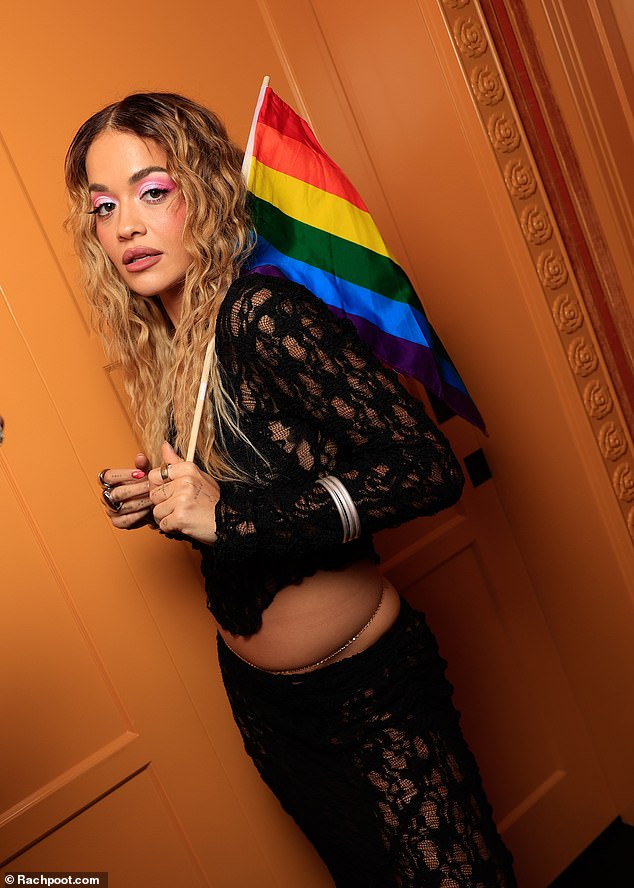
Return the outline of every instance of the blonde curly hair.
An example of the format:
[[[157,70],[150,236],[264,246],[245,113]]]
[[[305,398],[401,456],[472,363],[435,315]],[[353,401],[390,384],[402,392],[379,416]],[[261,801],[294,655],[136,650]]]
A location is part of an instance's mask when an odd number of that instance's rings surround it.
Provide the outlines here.
[[[142,93],[130,95],[94,114],[80,127],[66,154],[65,172],[70,208],[65,225],[73,234],[82,270],[83,285],[90,306],[93,325],[101,337],[109,359],[121,367],[126,390],[132,402],[145,449],[155,465],[160,461],[160,444],[167,436],[173,437],[176,451],[184,455],[191,426],[206,347],[213,335],[216,316],[227,289],[238,274],[253,244],[253,233],[246,207],[246,189],[241,172],[242,153],[228,138],[224,124],[213,112],[184,97],[169,93]],[[88,213],[91,208],[85,164],[87,152],[96,137],[106,130],[126,132],[157,143],[167,154],[167,172],[181,189],[186,209],[183,244],[192,258],[185,278],[180,323],[173,329],[157,299],[141,297],[128,289],[100,244],[95,231],[95,216]],[[224,444],[224,432],[228,429],[242,437],[236,407],[223,384],[213,349],[209,393],[204,406],[196,456],[206,471],[218,478],[242,478],[241,470],[233,464]]]

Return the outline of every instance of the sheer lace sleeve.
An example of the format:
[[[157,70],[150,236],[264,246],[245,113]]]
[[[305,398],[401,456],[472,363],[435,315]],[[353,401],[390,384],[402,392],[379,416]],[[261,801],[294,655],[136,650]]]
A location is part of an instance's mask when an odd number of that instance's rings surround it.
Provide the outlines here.
[[[271,554],[301,555],[311,550],[341,542],[341,521],[329,493],[314,482],[319,475],[334,474],[346,485],[359,513],[364,533],[399,524],[420,515],[433,514],[455,503],[463,485],[462,473],[446,439],[429,420],[421,404],[404,390],[393,372],[386,369],[359,340],[350,322],[338,320],[320,300],[298,285],[282,280],[268,287],[256,276],[231,305],[227,319],[238,352],[288,416],[295,417],[292,433],[278,429],[278,446],[286,449],[289,473],[265,489],[222,497],[216,512],[218,537],[215,554],[223,559],[246,558],[261,550]],[[275,423],[270,423],[271,438],[276,438]]]

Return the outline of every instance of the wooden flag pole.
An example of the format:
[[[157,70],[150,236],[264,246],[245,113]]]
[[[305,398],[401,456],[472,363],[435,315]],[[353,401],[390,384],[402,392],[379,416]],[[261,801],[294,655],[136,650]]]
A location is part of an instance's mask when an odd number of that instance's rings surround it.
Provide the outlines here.
[[[186,461],[191,462],[194,458],[204,403],[206,396],[215,336],[213,336],[210,340],[207,346],[201,376],[197,401],[191,429],[186,457]]]
[[[248,185],[248,181],[251,163],[252,162],[255,134],[257,122],[264,99],[265,94],[270,82],[270,76],[264,76],[256,104],[245,151],[242,167],[242,174],[246,184]]]

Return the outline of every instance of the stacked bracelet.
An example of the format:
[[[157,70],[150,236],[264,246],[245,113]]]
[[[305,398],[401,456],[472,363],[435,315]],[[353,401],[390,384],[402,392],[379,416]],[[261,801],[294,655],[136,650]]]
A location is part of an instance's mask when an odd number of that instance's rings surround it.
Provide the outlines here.
[[[332,498],[337,508],[341,519],[343,530],[343,544],[359,538],[361,531],[361,522],[355,505],[347,490],[341,481],[335,477],[330,475],[318,479],[316,483],[320,485],[326,489]]]

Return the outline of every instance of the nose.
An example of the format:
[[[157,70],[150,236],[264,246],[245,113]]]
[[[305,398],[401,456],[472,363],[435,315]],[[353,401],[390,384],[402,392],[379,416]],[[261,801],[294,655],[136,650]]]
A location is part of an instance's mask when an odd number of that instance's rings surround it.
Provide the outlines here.
[[[146,232],[146,227],[143,221],[141,212],[135,201],[122,201],[119,207],[118,218],[118,226],[117,233],[120,240],[128,240],[138,235],[144,235]]]

